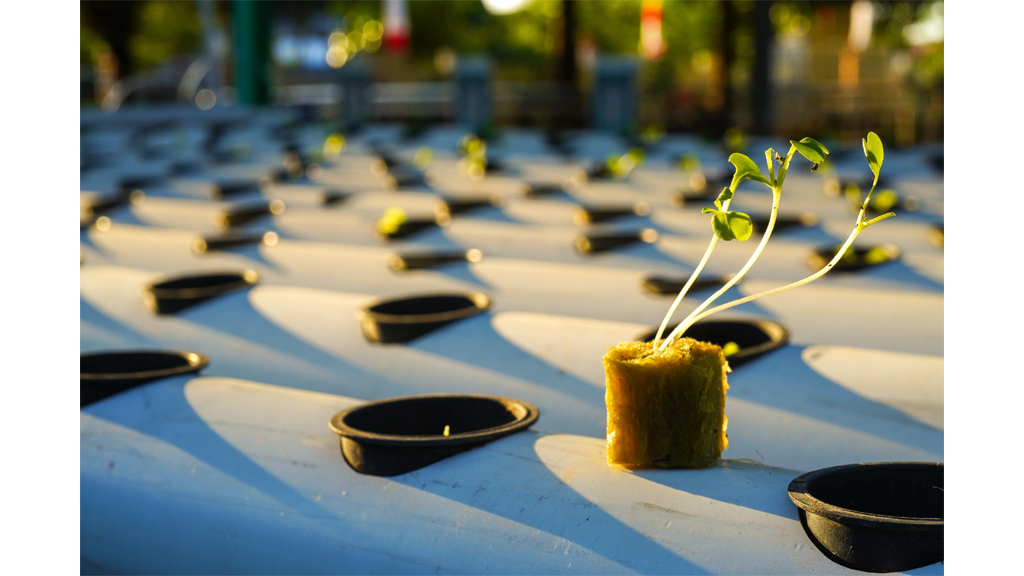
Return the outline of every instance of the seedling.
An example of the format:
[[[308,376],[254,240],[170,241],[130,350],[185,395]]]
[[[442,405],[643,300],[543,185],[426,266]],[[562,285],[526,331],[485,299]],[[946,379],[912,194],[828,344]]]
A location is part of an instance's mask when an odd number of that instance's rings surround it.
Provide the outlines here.
[[[610,154],[606,159],[606,166],[609,174],[613,177],[619,179],[624,179],[637,166],[643,163],[645,156],[643,149],[638,147],[634,147],[628,152],[622,155]]]
[[[828,150],[812,138],[793,141],[785,159],[770,149],[764,152],[769,174],[764,176],[751,159],[740,153],[733,153],[728,160],[736,167],[730,186],[723,189],[712,208],[705,208],[703,212],[711,214],[712,238],[702,259],[672,305],[652,342],[624,342],[610,349],[603,359],[606,375],[607,453],[608,463],[632,467],[701,468],[713,465],[728,446],[725,396],[728,385],[726,375],[730,370],[726,357],[740,353],[738,343],[728,341],[724,347],[688,338],[681,338],[690,326],[711,314],[810,282],[828,272],[845,254],[861,231],[877,222],[895,215],[891,212],[866,221],[864,215],[877,180],[883,157],[882,145],[876,134],[870,132],[862,145],[875,179],[858,215],[853,231],[828,264],[816,273],[797,282],[708,309],[711,304],[740,280],[753,265],[769,240],[776,223],[782,188],[793,157],[797,152],[818,166],[823,163]],[[751,236],[753,227],[749,215],[729,209],[737,187],[744,180],[759,182],[769,187],[773,195],[772,209],[767,227],[754,253],[738,273],[696,309],[662,341],[662,336],[676,308],[702,271],[718,241],[745,240]]]
[[[387,235],[396,233],[408,220],[405,211],[400,208],[391,206],[387,208],[382,216],[376,223],[377,230],[381,233]]]
[[[764,176],[750,158],[740,153],[733,153],[728,159],[736,168],[731,184],[722,191],[715,203],[715,208],[705,208],[702,212],[713,214],[711,223],[714,234],[702,259],[668,311],[653,342],[653,347],[662,352],[696,322],[716,313],[738,305],[804,285],[820,277],[832,269],[851,249],[853,242],[863,230],[880,221],[895,216],[892,211],[868,220],[864,217],[877,184],[884,155],[882,141],[873,131],[861,143],[874,178],[871,188],[862,203],[853,229],[843,245],[838,248],[832,260],[817,272],[799,281],[707,309],[717,299],[743,278],[764,250],[775,226],[783,184],[794,154],[798,153],[817,166],[823,163],[829,150],[811,137],[791,142],[790,150],[783,160],[773,149],[766,150],[765,155],[769,176]],[[769,222],[761,241],[748,261],[727,283],[693,311],[662,342],[662,336],[676,309],[705,266],[719,239],[726,241],[748,239],[752,229],[750,218],[747,214],[728,210],[738,184],[745,180],[759,182],[772,189],[773,201]],[[775,163],[781,164],[776,175]]]
[[[424,146],[417,149],[413,159],[414,164],[419,168],[424,169],[428,167],[432,161],[434,155],[433,150],[429,147]]]
[[[643,163],[645,156],[644,150],[639,147],[634,147],[624,154],[620,155],[614,153],[607,156],[604,162],[599,163],[586,172],[588,177],[601,178],[611,178],[619,180],[625,180],[633,169]]]
[[[460,140],[459,147],[465,157],[459,163],[459,168],[471,178],[477,180],[482,178],[486,171],[488,162],[486,153],[487,147],[486,142],[482,139],[473,134],[468,134]]]

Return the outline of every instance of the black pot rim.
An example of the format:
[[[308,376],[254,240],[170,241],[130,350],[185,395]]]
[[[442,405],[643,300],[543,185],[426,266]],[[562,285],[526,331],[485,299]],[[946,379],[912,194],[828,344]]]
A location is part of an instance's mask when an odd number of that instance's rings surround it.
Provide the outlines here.
[[[481,292],[474,291],[463,293],[431,293],[376,300],[364,306],[357,311],[357,315],[361,320],[365,317],[379,323],[394,324],[416,324],[448,321],[452,321],[472,316],[488,309],[492,303],[490,297]],[[389,314],[372,311],[372,308],[392,301],[416,298],[429,298],[432,297],[457,297],[468,298],[474,305],[456,310],[426,314]]]
[[[499,396],[480,394],[440,394],[432,394],[405,396],[369,402],[357,405],[336,413],[329,422],[330,429],[341,437],[347,438],[366,444],[386,446],[417,447],[429,447],[447,445],[475,444],[497,436],[502,436],[527,429],[535,423],[539,417],[539,411],[534,405],[521,400]],[[349,426],[345,421],[353,413],[368,408],[391,403],[436,398],[449,398],[451,397],[484,399],[498,402],[507,407],[520,406],[527,412],[523,417],[502,425],[470,432],[455,433],[448,436],[440,435],[420,436],[385,434],[370,432]]]
[[[259,279],[258,273],[250,268],[242,271],[222,271],[214,270],[204,271],[194,274],[188,274],[161,278],[145,286],[144,291],[151,293],[154,297],[165,300],[180,299],[189,299],[211,297],[231,292],[237,289],[255,285]],[[189,278],[213,275],[235,275],[240,276],[238,280],[220,285],[200,288],[160,288],[159,285],[167,282]]]
[[[764,332],[769,337],[768,341],[753,347],[743,348],[737,353],[726,358],[727,362],[730,358],[738,359],[761,354],[781,347],[790,340],[790,333],[789,329],[775,321],[761,318],[745,318],[733,317],[731,318],[712,318],[701,320],[694,324],[726,323],[735,324],[752,324]],[[672,324],[667,327],[663,338],[669,334]],[[638,339],[647,335],[649,331],[639,334]],[[682,337],[689,337],[684,333]],[[653,330],[657,332],[657,326]]]
[[[874,462],[849,464],[825,468],[805,473],[791,481],[788,488],[790,498],[796,506],[807,513],[824,517],[842,524],[878,529],[887,529],[908,531],[942,532],[944,525],[944,518],[929,518],[896,516],[862,512],[830,504],[819,499],[809,493],[808,486],[819,478],[867,466],[887,466],[910,467],[945,466],[943,462]]]
[[[217,250],[216,248],[210,249],[209,243],[215,243],[218,241],[223,241],[236,242],[240,244],[255,244],[266,243],[267,235],[273,232],[250,232],[243,230],[230,228],[222,232],[214,234],[202,235],[197,235],[192,242],[192,247],[193,251],[199,254],[203,254]]]
[[[724,318],[718,319],[705,320],[708,322],[737,323],[749,323],[755,325],[769,336],[769,341],[756,346],[741,350],[731,357],[735,358],[740,358],[757,355],[780,347],[790,341],[790,333],[789,329],[775,321],[759,318],[746,319],[736,318]]]
[[[183,350],[159,350],[134,349],[128,350],[104,351],[79,354],[83,357],[90,357],[110,355],[141,354],[162,354],[184,358],[189,364],[172,368],[134,372],[104,373],[80,373],[80,380],[87,381],[110,381],[129,380],[143,378],[154,379],[195,372],[204,368],[210,364],[209,356],[196,352]]]

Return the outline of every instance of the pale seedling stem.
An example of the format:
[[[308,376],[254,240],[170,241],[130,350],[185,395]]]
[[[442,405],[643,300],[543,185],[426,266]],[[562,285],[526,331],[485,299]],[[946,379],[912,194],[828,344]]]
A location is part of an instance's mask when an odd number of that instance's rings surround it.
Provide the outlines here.
[[[675,340],[681,336],[698,318],[702,311],[733,286],[746,274],[760,255],[771,236],[777,217],[781,194],[781,189],[791,160],[797,148],[792,145],[779,170],[778,180],[774,179],[772,160],[770,155],[770,151],[766,152],[770,174],[774,184],[772,185],[773,203],[768,225],[756,250],[741,270],[724,285],[697,308],[682,322],[673,331],[665,340],[658,349],[663,350]],[[701,269],[698,268],[684,289],[684,293]],[[674,304],[662,326],[667,324],[669,318],[676,308]],[[656,348],[659,342],[656,338],[654,345]],[[709,255],[711,246],[705,257]],[[676,300],[681,300],[682,294]]]
[[[706,317],[729,308],[804,285],[822,276],[834,267],[843,256],[860,232],[879,221],[895,216],[892,211],[866,222],[861,221],[856,225],[847,240],[828,264],[816,273],[803,279],[793,283],[729,302],[706,311],[689,320],[691,325],[696,322]]]
[[[703,269],[711,254],[719,238],[714,233],[708,247],[702,259],[674,301],[660,326],[653,342],[653,347],[657,348],[663,334],[671,318],[684,297]],[[730,189],[733,193],[738,183],[735,176],[730,186]],[[722,204],[722,210],[727,211],[731,202],[731,198]]]

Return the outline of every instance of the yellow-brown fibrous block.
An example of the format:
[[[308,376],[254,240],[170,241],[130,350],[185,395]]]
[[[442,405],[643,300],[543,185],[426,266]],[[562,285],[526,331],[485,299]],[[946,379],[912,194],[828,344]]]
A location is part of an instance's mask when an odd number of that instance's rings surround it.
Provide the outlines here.
[[[698,468],[712,466],[727,445],[725,406],[725,395],[728,388],[726,375],[730,370],[719,346],[682,337],[663,351],[656,351],[650,342],[628,342],[612,347],[604,357],[606,378],[607,434],[607,454],[609,463],[632,467]]]

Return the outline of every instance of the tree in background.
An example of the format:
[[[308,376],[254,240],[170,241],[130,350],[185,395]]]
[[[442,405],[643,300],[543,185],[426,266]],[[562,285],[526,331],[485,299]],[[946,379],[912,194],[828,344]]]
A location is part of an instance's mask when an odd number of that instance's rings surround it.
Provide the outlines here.
[[[197,9],[194,2],[187,2],[163,0],[128,1],[89,0],[80,2],[81,9],[82,51],[83,64],[95,64],[99,57],[98,53],[108,48],[117,62],[118,78],[123,78],[135,72],[151,68],[176,56],[200,50],[202,40]]]

